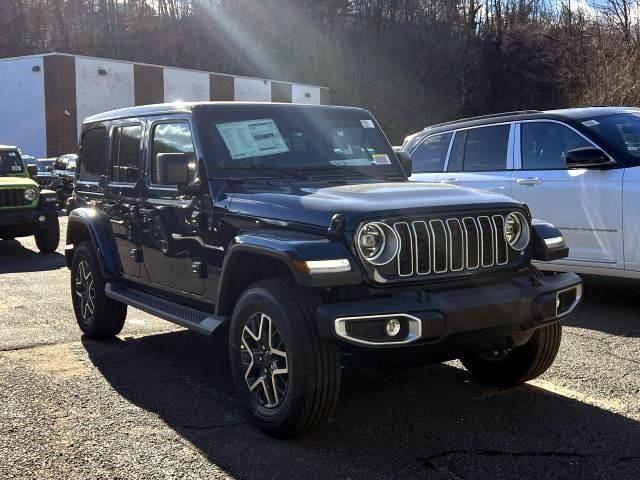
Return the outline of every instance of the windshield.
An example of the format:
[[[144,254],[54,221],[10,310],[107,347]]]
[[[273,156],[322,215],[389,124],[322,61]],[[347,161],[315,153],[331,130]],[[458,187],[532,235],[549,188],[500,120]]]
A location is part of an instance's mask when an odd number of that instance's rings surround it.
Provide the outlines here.
[[[53,171],[54,161],[48,160],[37,160],[36,165],[38,172],[49,172]]]
[[[360,110],[309,108],[286,109],[282,108],[262,108],[251,111],[206,111],[204,124],[206,143],[213,148],[217,167],[228,169],[265,169],[265,174],[274,175],[267,169],[318,170],[334,173],[355,172],[371,175],[390,173],[400,175],[401,171],[396,158],[384,135],[369,114]]]
[[[640,160],[640,113],[626,113],[597,117],[583,121],[581,123],[592,131],[613,149],[618,153],[627,154]]]
[[[0,152],[0,175],[19,174],[24,172],[24,168],[19,156],[16,152]]]

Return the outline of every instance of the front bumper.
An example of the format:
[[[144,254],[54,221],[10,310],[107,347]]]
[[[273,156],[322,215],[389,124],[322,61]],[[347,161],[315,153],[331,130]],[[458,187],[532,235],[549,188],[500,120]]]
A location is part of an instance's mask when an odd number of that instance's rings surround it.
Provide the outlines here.
[[[582,283],[579,277],[571,272],[548,277],[522,276],[480,286],[437,291],[417,290],[403,291],[387,297],[321,305],[316,311],[319,333],[323,338],[338,340],[363,347],[378,348],[462,342],[473,342],[474,339],[511,336],[516,332],[526,332],[557,321],[574,310],[582,297]],[[386,337],[384,328],[389,318],[396,318],[402,326],[397,337]]]
[[[42,206],[35,208],[24,208],[6,209],[0,210],[0,233],[4,236],[11,236],[16,237],[33,235],[37,229],[47,228],[48,224],[59,216],[55,204],[47,207]]]

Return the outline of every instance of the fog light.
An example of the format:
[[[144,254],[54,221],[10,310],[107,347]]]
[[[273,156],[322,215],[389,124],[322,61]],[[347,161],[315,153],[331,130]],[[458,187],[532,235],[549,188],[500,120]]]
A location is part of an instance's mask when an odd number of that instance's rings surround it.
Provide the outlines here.
[[[393,318],[389,320],[388,321],[386,325],[386,332],[387,336],[392,337],[393,337],[397,336],[400,332],[401,328],[401,324],[400,323],[397,319]]]
[[[44,223],[46,221],[46,217],[44,215],[40,215],[39,217],[38,215],[38,220],[40,223]]]

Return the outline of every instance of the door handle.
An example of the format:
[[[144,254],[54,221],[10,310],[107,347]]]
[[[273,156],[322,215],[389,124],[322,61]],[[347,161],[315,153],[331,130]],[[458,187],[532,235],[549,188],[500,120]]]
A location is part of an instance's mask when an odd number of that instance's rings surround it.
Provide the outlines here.
[[[450,179],[441,180],[440,183],[445,183],[455,185],[459,185],[462,183],[460,179],[456,178],[448,178]]]
[[[524,185],[531,186],[540,185],[542,182],[542,180],[536,177],[529,177],[527,178],[520,178],[516,179],[516,183],[520,185]]]

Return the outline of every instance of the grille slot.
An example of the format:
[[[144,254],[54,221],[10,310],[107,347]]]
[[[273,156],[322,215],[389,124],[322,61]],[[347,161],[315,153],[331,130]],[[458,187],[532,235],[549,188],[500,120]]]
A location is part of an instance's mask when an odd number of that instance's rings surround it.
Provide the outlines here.
[[[484,215],[473,217],[450,217],[394,223],[393,227],[400,241],[400,250],[397,263],[397,275],[404,277],[418,275],[458,273],[506,265],[515,258],[511,253],[504,237],[505,227],[505,217],[499,214],[490,216]],[[393,272],[386,270],[383,274],[387,275]]]
[[[0,189],[0,208],[5,207],[16,207],[25,206],[27,202],[24,197],[24,189]]]

